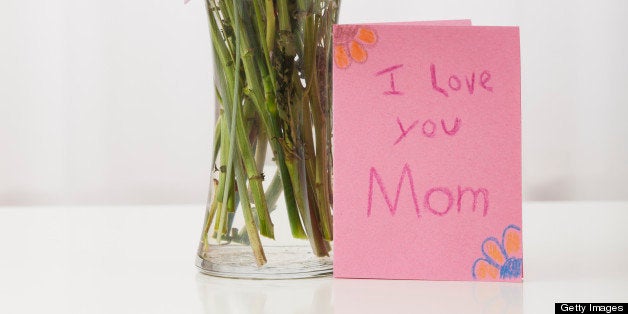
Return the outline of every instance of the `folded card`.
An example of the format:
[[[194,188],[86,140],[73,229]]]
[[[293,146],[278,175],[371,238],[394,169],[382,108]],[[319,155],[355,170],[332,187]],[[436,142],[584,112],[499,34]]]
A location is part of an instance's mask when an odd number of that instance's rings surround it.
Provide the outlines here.
[[[522,275],[521,199],[521,135],[519,31],[517,27],[476,27],[464,22],[459,26],[394,24],[335,25],[334,30],[333,114],[334,180],[334,277],[404,279],[521,281]]]

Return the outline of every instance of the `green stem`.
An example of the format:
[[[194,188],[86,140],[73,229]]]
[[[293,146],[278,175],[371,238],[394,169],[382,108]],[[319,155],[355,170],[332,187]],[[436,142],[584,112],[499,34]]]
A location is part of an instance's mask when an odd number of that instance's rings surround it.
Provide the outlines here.
[[[265,163],[267,151],[267,147],[268,147],[266,131],[262,129],[258,134],[256,141],[257,141],[256,146],[255,157],[256,161],[256,165],[258,169],[263,169]]]
[[[220,148],[221,138],[221,129],[220,125],[222,116],[220,113],[217,119],[214,131],[213,152],[211,164],[212,170],[212,174],[215,166],[216,168],[216,162],[218,154]]]
[[[262,179],[261,175],[257,170],[254,157],[252,153],[245,124],[244,125],[240,95],[241,92],[239,76],[240,68],[242,61],[249,58],[245,55],[248,51],[241,49],[242,39],[240,9],[238,4],[234,3],[232,10],[234,15],[232,19],[235,25],[236,47],[236,63],[234,84],[231,90],[233,91],[232,106],[225,106],[225,117],[231,117],[228,122],[231,126],[229,131],[232,141],[236,143],[239,150],[239,156],[243,159],[251,191],[256,207],[260,224],[260,233],[265,236],[270,238],[274,238],[273,226],[266,206],[266,202],[262,185]],[[229,154],[229,162],[232,163],[235,157],[231,148]],[[238,187],[241,189],[246,189],[246,185]],[[229,87],[229,80],[227,84]]]
[[[279,20],[279,28],[280,32],[291,32],[290,17],[290,13],[289,13],[287,0],[277,0],[277,9],[278,13],[277,13]]]
[[[222,123],[223,125],[222,130],[224,143],[220,146],[224,148],[221,151],[221,163],[224,165],[220,168],[225,167],[224,162],[227,160],[226,169],[221,169],[221,175],[224,171],[225,175],[222,179],[224,182],[222,195],[218,196],[221,201],[221,207],[216,225],[218,230],[217,239],[218,243],[221,242],[223,231],[226,227],[227,209],[231,199],[230,196],[231,186],[234,177],[233,170],[234,151],[236,146],[231,144],[235,142],[236,136],[234,118],[228,118],[232,115],[231,111],[231,107],[240,106],[238,105],[239,93],[239,78],[240,62],[236,53],[235,76],[235,89],[228,89],[228,91],[233,91],[233,96],[223,102],[223,109],[225,114]],[[227,193],[224,192],[225,186],[229,188]],[[226,96],[229,97],[229,92],[226,92]],[[225,82],[229,84],[229,79]],[[227,134],[229,137],[227,143]],[[234,110],[232,114],[236,114]],[[236,46],[238,43],[236,40]],[[223,145],[228,144],[229,146]]]
[[[306,19],[304,32],[305,36],[304,62],[306,74],[307,90],[309,102],[308,110],[305,114],[309,119],[310,109],[314,120],[314,125],[316,141],[315,168],[315,181],[313,187],[316,196],[318,215],[324,238],[331,241],[333,238],[331,209],[327,184],[327,177],[328,173],[326,164],[327,156],[327,134],[318,84],[318,70],[316,57],[317,53],[317,44],[316,31],[317,23],[314,15],[310,15]],[[308,140],[312,132],[305,132]],[[312,125],[308,118],[307,125]],[[310,152],[314,155],[314,149]]]
[[[207,200],[205,221],[202,234],[202,239],[203,249],[202,247],[203,252],[208,252],[209,241],[208,237],[210,226],[215,214],[217,206],[216,199],[216,193],[210,193],[207,195],[212,195],[212,198]],[[216,191],[218,185],[218,181],[211,180],[213,187],[212,191]]]
[[[220,28],[217,23],[220,19],[215,15],[210,15],[215,18],[210,18],[210,28],[212,32],[212,38],[217,58],[220,60],[220,64],[225,65],[222,69],[216,68],[224,78],[222,81],[223,87],[228,91],[233,91],[233,96],[227,91],[223,98],[227,98],[226,103],[233,104],[233,108],[230,106],[224,106],[225,110],[225,117],[229,117],[238,113],[240,109],[240,89],[239,84],[240,74],[241,53],[243,50],[239,48],[242,42],[239,37],[241,33],[240,30],[241,23],[238,16],[231,16],[231,20],[235,22],[236,47],[236,58],[237,69],[232,71],[231,67],[234,63],[229,52],[224,40],[220,40],[221,37]],[[228,121],[232,128],[232,132],[226,131],[233,137],[237,135],[236,142],[242,152],[245,162],[248,167],[247,171],[251,174],[251,177],[259,177],[259,174],[254,166],[255,162],[252,156],[245,127],[240,114],[240,119],[232,119]],[[251,188],[258,211],[261,215],[261,226],[262,234],[269,237],[275,237],[272,228],[272,223],[267,213],[263,190],[260,180],[254,180],[251,184]],[[229,13],[237,10],[238,4],[236,3],[232,8],[227,1],[222,1],[223,9],[222,13],[228,15],[224,18],[228,18]],[[235,82],[237,86],[232,83]],[[246,189],[246,187],[240,187]]]
[[[296,238],[308,238],[316,256],[328,255],[332,238],[331,193],[331,138],[330,83],[331,27],[337,17],[337,0],[206,0],[212,41],[215,57],[215,80],[218,102],[223,106],[217,121],[213,146],[212,167],[220,160],[219,172],[211,203],[208,202],[203,241],[207,243],[207,235],[213,219],[218,243],[223,236],[229,235],[227,240],[251,245],[259,266],[266,262],[259,236],[275,237],[270,216],[281,193],[283,192],[292,234]],[[262,183],[267,146],[271,147],[278,170],[265,192]],[[246,226],[239,230],[231,227],[237,206],[241,206]]]
[[[227,162],[225,173],[223,189],[223,194],[218,196],[220,200],[221,195],[221,202],[222,205],[219,212],[219,218],[215,226],[217,227],[217,240],[219,244],[225,231],[227,218],[228,206],[231,199],[230,196],[232,190],[231,187],[233,183],[233,160],[235,145],[231,145],[235,140],[235,132],[233,132],[234,125],[232,122],[230,129],[227,128],[228,122],[225,118],[223,121],[223,132],[225,135],[230,134],[228,141],[226,140],[227,136],[222,136],[225,140],[222,146],[225,148],[222,152],[226,152],[221,155],[221,161],[224,167],[224,161],[226,160]],[[226,117],[229,115],[228,109],[230,104],[224,104]],[[239,69],[239,64],[235,66]],[[224,156],[226,159],[222,159]]]
[[[324,117],[318,96],[319,94],[317,81],[313,80],[310,94],[312,99],[311,106],[312,113],[314,120],[314,126],[317,131],[316,136],[316,154],[315,158],[316,164],[316,172],[315,189],[318,202],[319,214],[324,235],[327,240],[333,240],[331,209],[329,197],[329,190],[327,185],[329,181],[327,177],[329,174],[327,164],[327,131]]]
[[[276,18],[275,20],[275,11],[274,7],[273,0],[265,0],[266,24],[266,35],[265,37],[266,41],[267,51],[272,51],[274,47]]]
[[[266,1],[266,9],[265,7],[267,21],[265,28],[264,25],[262,7],[260,0],[255,0],[256,2],[254,6],[255,12],[255,25],[258,33],[259,43],[261,47],[261,54],[265,62],[265,65],[259,64],[260,68],[267,67],[270,72],[272,69],[272,64],[270,58],[270,52],[274,48],[275,28],[275,23],[274,8],[272,0],[270,2]],[[273,88],[276,87],[275,77],[271,74],[270,77]],[[261,63],[260,59],[257,63]]]
[[[238,189],[241,200],[242,211],[244,216],[245,224],[249,242],[254,254],[257,266],[261,266],[266,263],[266,259],[254,218],[246,190],[246,182],[242,164],[239,160],[235,165],[236,177],[237,183],[240,188]]]
[[[276,204],[282,191],[282,184],[279,172],[276,172],[272,179],[270,184],[266,191],[265,195],[267,200],[269,211],[272,212],[276,209]]]
[[[259,223],[260,233],[263,235],[270,238],[274,238],[274,234],[273,227],[267,206],[262,185],[263,176],[258,172],[255,159],[251,150],[243,119],[242,118],[241,107],[237,106],[234,110],[234,115],[236,127],[235,133],[237,133],[237,142],[240,155],[244,162],[245,169],[248,176],[249,185],[253,196],[260,224]],[[244,190],[247,186],[240,186]]]
[[[276,208],[276,204],[281,194],[283,189],[280,176],[278,170],[274,175],[269,186],[266,190],[265,197],[266,197],[269,211],[271,214]],[[249,242],[247,232],[245,228],[242,228],[240,233],[238,234],[236,242],[249,245]],[[258,218],[254,216],[255,220]],[[255,222],[258,223],[257,219]],[[237,173],[236,176],[237,179]]]
[[[279,141],[282,136],[280,131],[277,112],[277,108],[272,87],[272,83],[267,73],[264,77],[269,78],[264,80],[264,86],[260,82],[260,74],[258,70],[266,72],[266,67],[257,67],[253,58],[253,52],[248,35],[244,28],[240,26],[240,35],[238,40],[241,45],[242,55],[242,62],[246,77],[250,95],[261,119],[270,137],[270,141],[281,176],[284,189],[284,193],[292,234],[296,238],[305,238],[306,235],[301,224],[291,184],[283,150]]]

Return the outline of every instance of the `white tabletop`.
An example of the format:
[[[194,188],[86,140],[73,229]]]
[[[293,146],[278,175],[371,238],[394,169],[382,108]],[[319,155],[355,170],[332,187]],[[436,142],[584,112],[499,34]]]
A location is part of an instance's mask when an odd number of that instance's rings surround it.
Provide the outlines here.
[[[0,313],[219,313],[417,313],[553,313],[554,302],[628,302],[628,203],[598,203],[524,203],[524,284],[502,283],[358,280],[324,278],[286,281],[259,281],[224,279],[200,275],[194,266],[194,259],[203,216],[203,205],[161,206],[80,207],[0,207]]]

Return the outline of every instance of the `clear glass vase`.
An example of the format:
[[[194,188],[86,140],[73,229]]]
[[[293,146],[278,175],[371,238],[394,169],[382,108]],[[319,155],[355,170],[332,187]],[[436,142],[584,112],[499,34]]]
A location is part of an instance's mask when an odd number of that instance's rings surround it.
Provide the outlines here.
[[[203,273],[225,277],[248,278],[302,278],[330,274],[332,270],[332,232],[331,83],[332,26],[337,20],[338,0],[206,0],[214,58],[214,81],[216,93],[213,156],[211,163],[212,182],[210,186],[205,218],[196,263]]]

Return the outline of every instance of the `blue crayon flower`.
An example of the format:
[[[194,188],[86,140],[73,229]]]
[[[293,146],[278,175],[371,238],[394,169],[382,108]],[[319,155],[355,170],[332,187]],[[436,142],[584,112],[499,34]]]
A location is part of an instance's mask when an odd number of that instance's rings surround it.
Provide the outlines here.
[[[482,249],[483,257],[479,258],[473,263],[472,270],[472,275],[474,279],[487,280],[508,280],[520,278],[522,275],[522,243],[521,228],[514,225],[509,225],[503,232],[501,242],[496,237],[488,237],[482,244]]]

